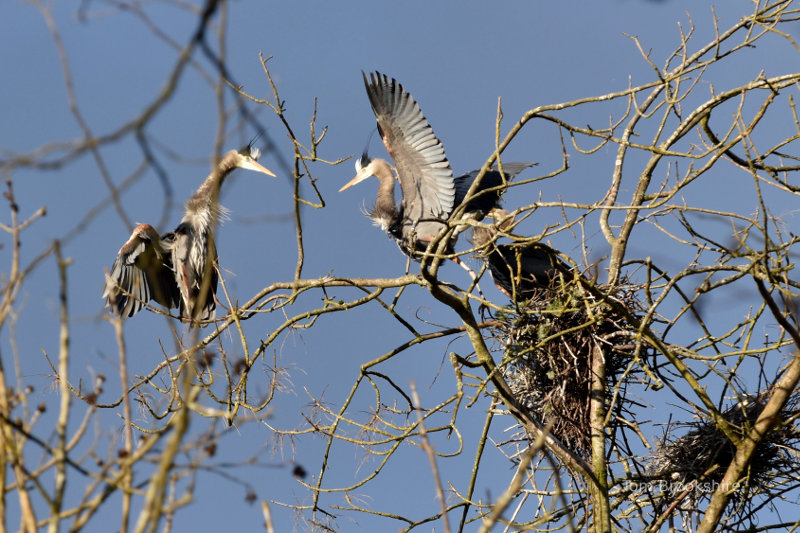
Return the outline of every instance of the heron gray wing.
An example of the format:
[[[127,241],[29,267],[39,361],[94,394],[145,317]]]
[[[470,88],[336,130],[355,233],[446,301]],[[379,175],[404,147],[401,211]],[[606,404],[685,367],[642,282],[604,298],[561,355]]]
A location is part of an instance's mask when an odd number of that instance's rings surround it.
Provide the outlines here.
[[[505,175],[507,180],[510,180],[518,174],[529,167],[535,166],[539,163],[533,162],[504,162],[502,166],[503,166],[503,172]],[[498,165],[494,164],[492,168],[497,171]]]
[[[478,192],[503,185],[503,178],[495,165],[492,170],[488,171],[482,179],[478,189],[468,203],[465,213],[480,213],[482,217],[494,208],[499,207],[503,189],[477,195]],[[454,182],[455,188],[455,206],[460,205],[464,200],[469,189],[479,173],[479,168],[461,176],[455,178]],[[511,162],[502,164],[506,182],[511,181],[517,174],[530,167],[537,164],[533,162]]]
[[[446,220],[453,210],[455,194],[452,171],[441,142],[436,136],[415,100],[397,81],[377,72],[371,73],[369,78],[362,72],[367,92],[385,145],[395,164],[403,195],[404,216],[414,224],[427,220]]]

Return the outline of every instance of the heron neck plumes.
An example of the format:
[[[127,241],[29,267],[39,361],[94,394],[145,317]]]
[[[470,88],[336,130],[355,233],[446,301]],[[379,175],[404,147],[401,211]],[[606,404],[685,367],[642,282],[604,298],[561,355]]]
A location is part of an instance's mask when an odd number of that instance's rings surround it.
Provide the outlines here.
[[[190,197],[185,206],[186,215],[204,216],[210,218],[212,214],[218,217],[222,212],[218,202],[219,190],[225,178],[237,167],[237,163],[240,156],[236,150],[231,150],[223,157],[200,186],[192,197]]]
[[[374,207],[369,211],[368,216],[380,227],[385,231],[396,222],[401,215],[395,202],[394,191],[394,176],[390,166],[386,161],[379,159],[374,159],[372,163],[374,175],[379,181],[379,186]]]

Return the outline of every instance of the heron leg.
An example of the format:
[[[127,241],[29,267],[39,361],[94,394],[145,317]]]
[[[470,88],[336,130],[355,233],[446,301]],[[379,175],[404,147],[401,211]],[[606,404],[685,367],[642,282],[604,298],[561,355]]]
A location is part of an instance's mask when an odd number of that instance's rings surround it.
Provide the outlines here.
[[[454,262],[466,271],[470,277],[475,283],[475,287],[476,287],[481,298],[485,298],[484,297],[482,290],[479,284],[478,279],[476,274],[467,264],[460,260],[458,256],[452,258],[453,262]]]

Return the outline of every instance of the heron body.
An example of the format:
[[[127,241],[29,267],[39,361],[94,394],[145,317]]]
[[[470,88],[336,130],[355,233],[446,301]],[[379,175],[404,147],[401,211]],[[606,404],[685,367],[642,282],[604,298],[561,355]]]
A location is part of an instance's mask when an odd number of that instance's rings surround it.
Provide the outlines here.
[[[518,301],[528,300],[545,289],[552,288],[557,282],[558,272],[566,272],[570,269],[558,256],[558,252],[545,244],[539,242],[498,244],[492,241],[496,230],[476,227],[472,230],[471,239],[474,246],[479,247],[490,243],[488,252],[481,254],[498,289],[509,297]]]
[[[218,280],[216,265],[217,256],[213,233],[214,222],[225,216],[225,210],[218,203],[219,190],[226,177],[236,168],[243,168],[274,176],[272,172],[257,162],[259,151],[249,146],[241,150],[232,150],[223,157],[185,205],[185,213],[177,229],[161,236],[149,225],[143,224],[137,227],[130,238],[120,250],[108,277],[103,295],[109,307],[124,318],[132,316],[152,300],[168,308],[178,307],[182,318],[194,324],[214,319],[216,304],[215,297]]]
[[[520,300],[527,300],[543,289],[552,287],[559,270],[560,261],[555,250],[541,243],[523,245],[513,244],[504,244],[498,245],[491,251],[486,259],[489,269],[496,286],[510,298]]]
[[[402,252],[416,260],[420,260],[428,245],[446,225],[446,219],[432,218],[415,221],[411,218],[406,216],[406,203],[396,204],[394,193],[394,176],[388,163],[381,159],[366,160],[367,164],[362,167],[364,170],[357,170],[361,175],[374,176],[379,179],[379,187],[376,201],[373,207],[367,210],[367,216],[390,237],[394,239]]]
[[[206,321],[214,318],[216,305],[215,296],[218,283],[217,260],[216,246],[208,224],[189,220],[184,219],[174,231],[166,235],[164,241],[170,240],[171,261],[174,266],[174,275],[180,295],[179,309],[182,317],[198,321]],[[203,288],[203,279],[209,279],[207,287]]]
[[[383,142],[393,161],[402,194],[401,204],[395,202],[394,184],[395,176],[388,162],[381,159],[371,159],[365,154],[356,163],[356,176],[339,190],[343,191],[373,175],[380,181],[375,206],[366,213],[374,223],[394,238],[403,252],[418,261],[427,247],[446,226],[454,210],[463,200],[472,182],[477,175],[477,171],[455,179],[441,142],[436,136],[416,101],[396,80],[376,72],[368,76],[363,74],[366,89]],[[488,194],[474,197],[468,205],[465,215],[482,217],[499,202],[500,190]],[[491,172],[492,177],[486,174],[479,189],[484,190],[502,182],[499,172]],[[509,165],[522,171],[533,163],[522,163]]]

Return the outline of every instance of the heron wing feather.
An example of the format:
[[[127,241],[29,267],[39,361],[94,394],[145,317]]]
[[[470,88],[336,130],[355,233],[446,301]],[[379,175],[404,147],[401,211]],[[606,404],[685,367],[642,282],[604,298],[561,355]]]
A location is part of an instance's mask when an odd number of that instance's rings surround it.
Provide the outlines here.
[[[500,206],[500,201],[503,189],[477,195],[478,192],[503,185],[503,178],[498,170],[490,170],[483,177],[478,189],[470,200],[466,209],[466,213],[479,212],[484,216],[492,209]],[[454,179],[455,193],[454,205],[458,206],[463,202],[469,189],[479,173],[479,168]],[[506,182],[510,181],[520,172],[536,164],[532,162],[511,162],[502,164]]]
[[[365,86],[385,144],[395,164],[403,195],[404,216],[413,223],[426,220],[447,220],[454,206],[455,194],[452,169],[446,157],[442,143],[436,136],[415,100],[396,80],[376,72],[368,77],[364,74]]]
[[[112,266],[103,294],[107,301],[122,317],[131,317],[142,309],[146,303],[153,299],[167,308],[177,306],[177,290],[168,257],[155,230],[150,225],[142,225],[136,228],[130,238],[122,247]]]

